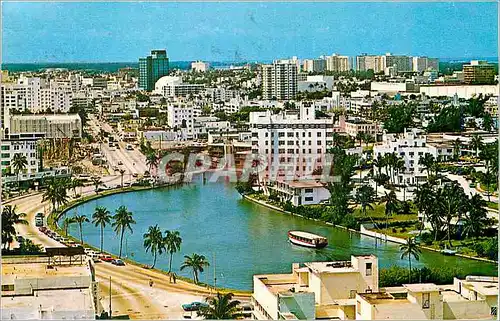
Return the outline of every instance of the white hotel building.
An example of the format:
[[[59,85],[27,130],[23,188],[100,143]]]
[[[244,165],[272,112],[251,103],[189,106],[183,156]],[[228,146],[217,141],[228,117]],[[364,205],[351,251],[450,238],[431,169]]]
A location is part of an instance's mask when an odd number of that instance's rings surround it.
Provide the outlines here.
[[[195,112],[193,107],[182,103],[173,103],[168,105],[167,110],[167,123],[177,134],[177,140],[185,140],[192,139],[194,134],[194,116]]]
[[[332,144],[334,132],[340,131],[340,127],[334,127],[333,118],[315,119],[315,105],[302,103],[298,113],[287,111],[273,115],[271,111],[257,112],[250,113],[250,130],[252,134],[252,153],[261,155],[268,163],[267,169],[273,178],[277,177],[278,172],[300,176],[312,173],[315,166],[314,161],[321,162],[321,158]]]
[[[419,165],[419,159],[428,153],[432,155],[437,159],[439,157],[445,160],[453,156],[453,150],[451,145],[441,144],[431,144],[427,142],[427,136],[422,134],[421,130],[417,129],[410,129],[399,135],[395,134],[384,134],[382,143],[374,146],[373,152],[374,158],[395,152],[397,156],[402,157],[405,163],[405,169],[404,173],[399,173],[396,178],[396,183],[415,184],[419,182],[426,181],[427,173],[422,165]]]

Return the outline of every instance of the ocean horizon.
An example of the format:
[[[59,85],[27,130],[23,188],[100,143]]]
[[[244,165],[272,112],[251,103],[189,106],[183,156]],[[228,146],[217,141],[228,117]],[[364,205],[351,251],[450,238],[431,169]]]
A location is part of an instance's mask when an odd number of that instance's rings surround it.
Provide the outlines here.
[[[120,69],[129,67],[134,68],[138,68],[138,62],[71,62],[67,63],[63,62],[42,62],[38,63],[1,63],[1,69],[13,72],[40,71],[40,70],[56,68],[72,70],[82,70],[102,72],[116,72]],[[206,61],[214,68],[221,68],[228,67],[232,65],[243,65],[251,62],[234,62]],[[186,70],[190,69],[191,61],[170,61],[170,68],[175,69]]]

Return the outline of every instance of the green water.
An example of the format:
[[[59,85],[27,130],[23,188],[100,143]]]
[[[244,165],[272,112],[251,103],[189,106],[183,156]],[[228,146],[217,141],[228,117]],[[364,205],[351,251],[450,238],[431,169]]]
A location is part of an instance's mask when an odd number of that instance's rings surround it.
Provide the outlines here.
[[[379,265],[384,268],[393,265],[407,266],[407,260],[400,260],[399,245],[391,243],[376,244],[374,239],[329,226],[322,223],[280,213],[242,199],[230,183],[206,183],[197,182],[177,188],[168,188],[113,195],[86,203],[72,210],[69,215],[76,213],[91,216],[96,205],[107,207],[112,213],[121,205],[125,205],[132,212],[137,223],[132,234],[126,234],[123,251],[128,257],[144,264],[152,264],[152,255],[144,251],[142,235],[147,231],[148,226],[158,224],[162,230],[179,230],[183,241],[180,252],[174,255],[173,268],[178,274],[191,277],[191,271],[178,271],[184,256],[196,253],[205,255],[211,264],[200,277],[200,281],[213,284],[214,276],[214,266],[217,279],[217,286],[246,290],[252,290],[252,275],[263,273],[286,273],[291,271],[291,263],[298,262],[336,260],[347,260],[351,255],[364,254],[376,254],[379,258]],[[424,251],[419,262],[413,262],[413,266],[457,267],[471,274],[496,274],[496,265],[462,258],[446,256],[437,253]],[[293,229],[309,231],[328,237],[329,246],[321,250],[307,249],[290,244],[287,239],[287,231]],[[104,249],[116,254],[119,250],[119,238],[112,230],[110,226],[104,230]],[[85,241],[98,247],[100,243],[100,230],[88,222],[84,227],[84,237]],[[158,258],[156,267],[168,270],[168,255],[163,255]],[[70,230],[71,234],[78,237],[78,227],[74,224]]]

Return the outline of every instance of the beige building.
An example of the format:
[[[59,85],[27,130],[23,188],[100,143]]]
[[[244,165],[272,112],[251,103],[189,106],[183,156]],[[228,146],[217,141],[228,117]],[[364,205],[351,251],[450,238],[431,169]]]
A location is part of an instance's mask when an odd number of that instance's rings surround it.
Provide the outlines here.
[[[22,134],[25,133],[46,133],[47,138],[82,138],[82,125],[80,117],[78,114],[66,114],[64,115],[15,115],[10,118],[10,132]]]
[[[342,56],[335,54],[331,55],[333,56],[327,56],[326,59],[326,70],[328,71],[341,72],[346,72],[350,70],[351,68],[350,60],[348,56]]]
[[[98,284],[95,280],[92,264],[85,260],[68,263],[66,256],[64,265],[47,265],[47,258],[34,257],[32,258],[25,258],[21,261],[17,258],[2,258],[2,285],[1,318],[6,319],[40,320],[47,319],[88,320],[95,319],[102,309],[98,295]]]
[[[396,320],[469,319],[494,319],[497,314],[497,302],[499,289],[497,277],[477,277],[469,276],[464,280],[455,279],[452,285],[438,285],[431,283],[406,284],[402,286],[379,289],[378,282],[378,258],[372,255],[367,256],[352,256],[350,261],[304,263],[303,265],[293,264],[291,274],[254,275],[254,292],[252,298],[254,305],[254,317],[259,320],[270,319],[276,320],[329,319],[352,320],[373,320],[392,319]]]
[[[356,294],[370,291],[378,292],[378,258],[370,254],[369,256],[352,256],[350,261],[328,262],[314,262],[301,264],[292,264],[292,274],[280,274],[254,275],[254,292],[252,297],[255,318],[260,320],[271,319],[275,320],[282,319],[316,319],[324,318],[355,319]]]
[[[359,118],[355,118],[353,119],[349,119],[345,120],[345,123],[341,123],[341,127],[343,128],[346,133],[352,137],[356,137],[358,133],[364,133],[372,135],[375,138],[380,129],[379,125],[376,123]]]
[[[473,60],[468,64],[464,64],[463,67],[464,78],[464,82],[468,84],[493,84],[495,76],[495,72],[494,65],[490,64],[486,61]]]

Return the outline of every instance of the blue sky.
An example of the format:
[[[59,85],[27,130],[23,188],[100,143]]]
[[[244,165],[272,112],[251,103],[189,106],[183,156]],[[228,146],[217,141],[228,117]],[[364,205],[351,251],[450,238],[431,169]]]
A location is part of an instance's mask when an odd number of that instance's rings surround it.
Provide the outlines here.
[[[159,2],[80,3],[2,2],[2,62],[101,62],[136,61],[138,57],[147,55],[151,49],[167,49],[168,56],[174,61],[199,59],[217,61],[252,60],[268,60],[296,55],[300,58],[310,58],[333,53],[352,55],[363,53],[381,54],[387,52],[398,54],[424,55],[443,58],[494,57],[498,55],[498,6],[497,2],[481,3],[404,3],[400,2],[386,3],[381,2],[315,3],[233,3],[175,3]]]

